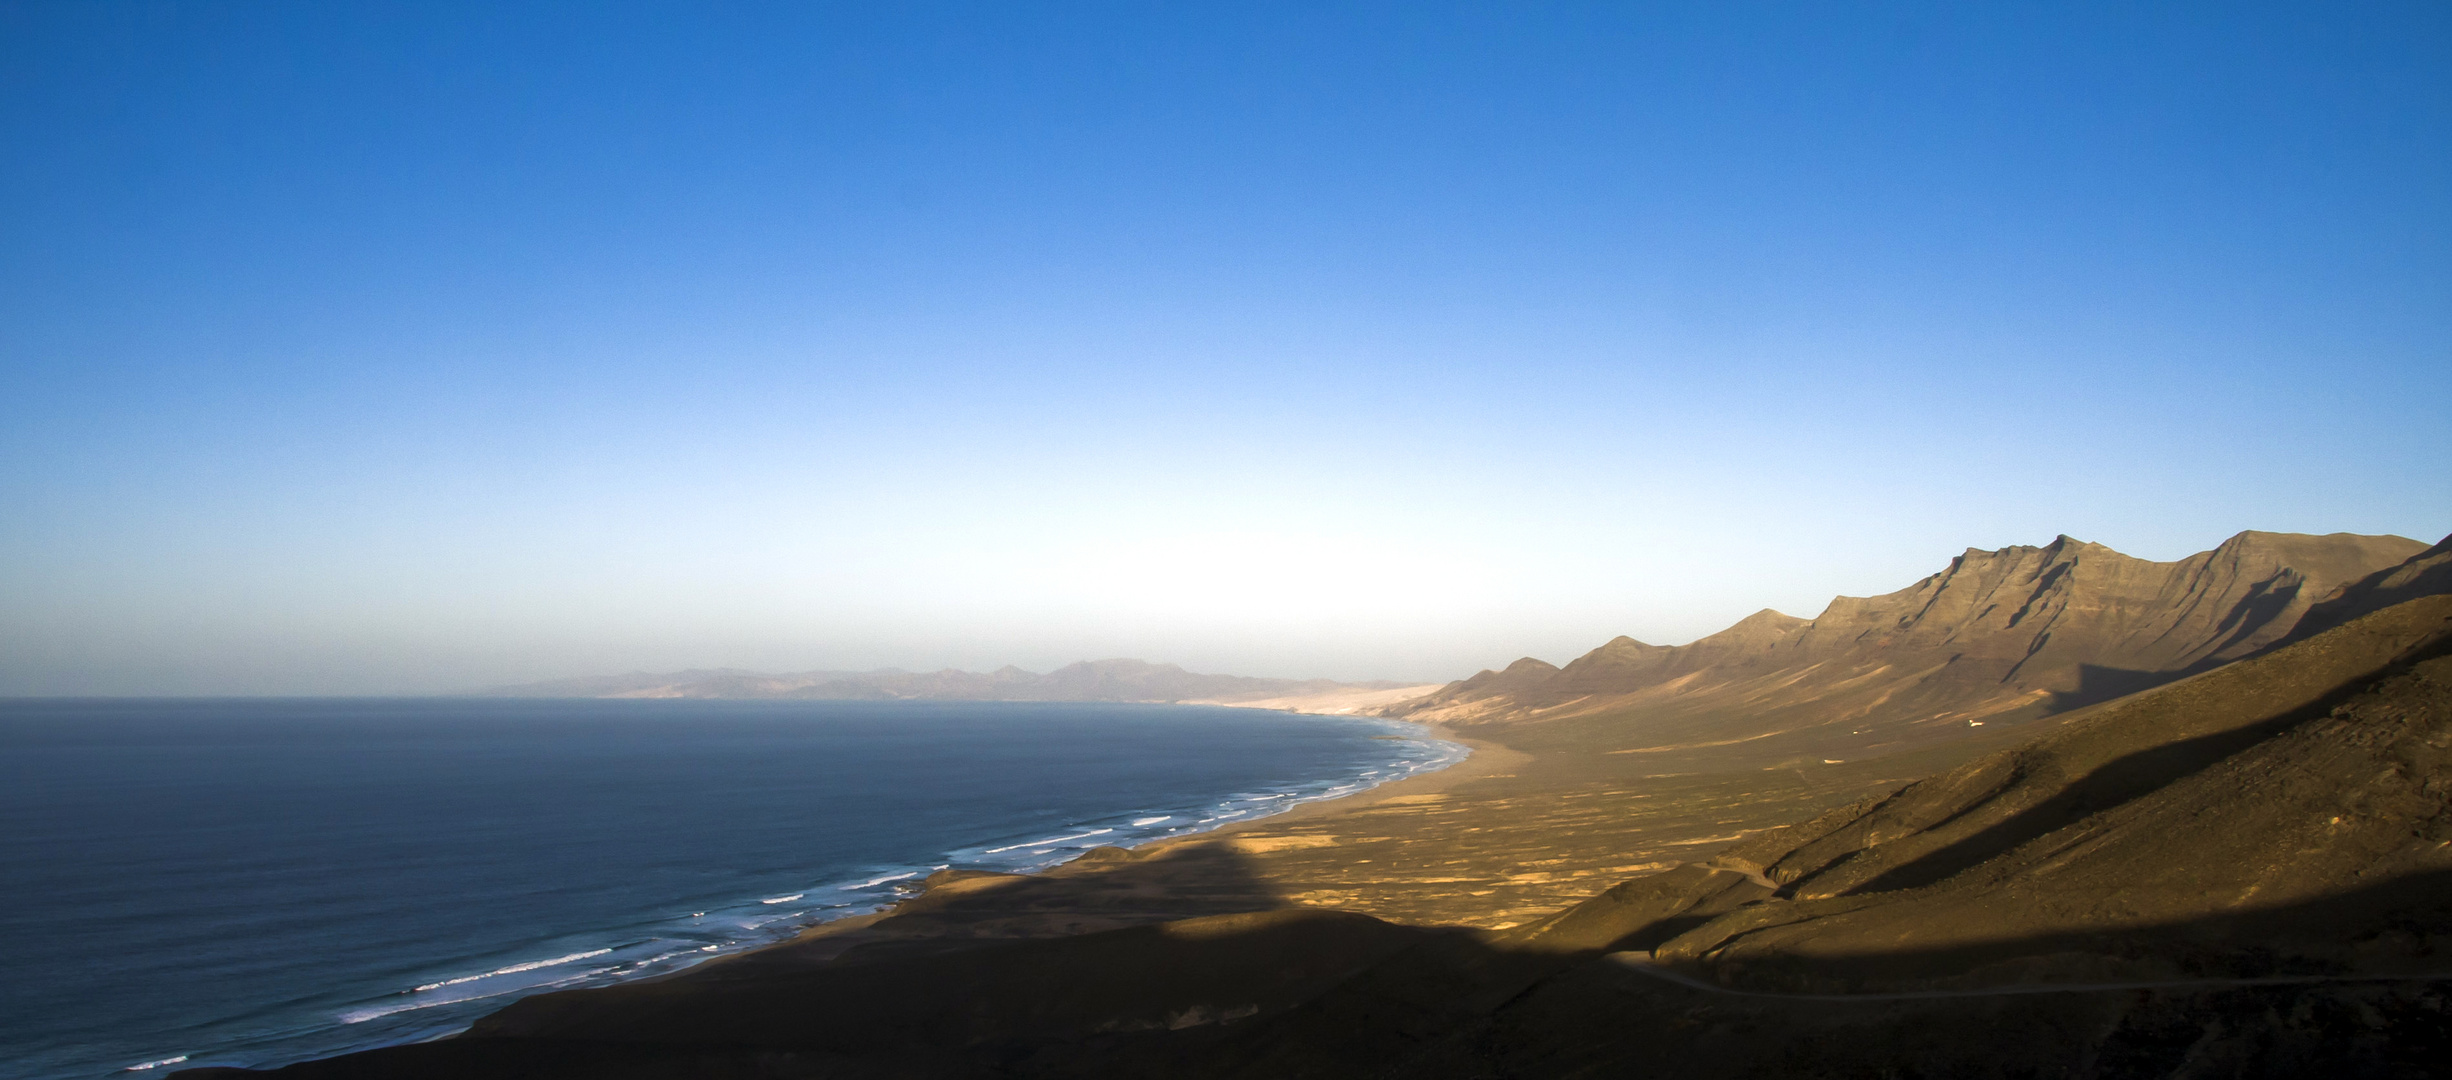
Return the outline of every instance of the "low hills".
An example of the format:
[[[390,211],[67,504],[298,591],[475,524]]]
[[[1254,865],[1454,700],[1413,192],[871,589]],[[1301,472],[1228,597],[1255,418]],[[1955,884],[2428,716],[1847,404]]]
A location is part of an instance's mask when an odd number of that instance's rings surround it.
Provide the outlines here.
[[[985,674],[948,669],[928,673],[886,669],[864,672],[819,671],[790,674],[769,674],[731,669],[589,677],[507,686],[488,691],[486,696],[549,697],[847,700],[1049,701],[1239,704],[1284,701],[1293,709],[1332,702],[1378,704],[1392,691],[1426,689],[1395,682],[1342,682],[1324,679],[1296,680],[1192,673],[1176,665],[1128,659],[1081,661],[1041,675],[1010,666]]]

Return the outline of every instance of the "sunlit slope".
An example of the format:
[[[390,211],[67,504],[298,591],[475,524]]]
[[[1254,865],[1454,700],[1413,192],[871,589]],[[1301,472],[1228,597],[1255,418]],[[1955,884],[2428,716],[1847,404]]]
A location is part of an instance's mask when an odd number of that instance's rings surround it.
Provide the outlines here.
[[[2158,564],[2063,536],[2047,546],[1965,552],[1942,571],[1898,592],[1870,598],[1839,597],[1811,621],[1766,610],[1689,645],[1661,648],[1621,637],[1559,669],[1531,659],[1454,684],[1391,714],[1485,730],[1514,746],[1643,755],[1717,749],[1771,763],[1844,761],[1948,742],[1972,725],[2014,723],[2103,701],[2249,655],[2285,639],[2312,610],[2425,550],[2426,544],[2400,537],[2244,533],[2188,559]]]
[[[2095,709],[2029,744],[1734,846],[1711,864],[1732,871],[1689,882],[1636,881],[1559,918],[1547,932],[1590,948],[1615,933],[1618,947],[1657,945],[1661,961],[1702,965],[1725,977],[1817,983],[1899,979],[2152,978],[2184,974],[2395,969],[2452,940],[2452,595],[2409,601],[2265,655]]]

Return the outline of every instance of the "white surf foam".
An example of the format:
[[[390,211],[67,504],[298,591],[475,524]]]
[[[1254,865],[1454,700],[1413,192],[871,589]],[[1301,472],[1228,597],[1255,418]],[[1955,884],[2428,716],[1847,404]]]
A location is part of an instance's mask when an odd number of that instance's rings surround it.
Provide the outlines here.
[[[557,958],[516,964],[481,974],[461,977],[415,987],[412,992],[421,993],[480,980],[552,967],[609,954],[612,949],[599,949],[572,954]]]
[[[172,1057],[128,1066],[122,1071],[143,1071],[155,1069],[161,1067],[185,1062],[189,1060],[188,1055],[180,1055]]]
[[[1425,740],[1418,744],[1421,755],[1308,790],[1240,793],[1214,805],[1205,815],[1194,812],[1143,816],[1123,828],[1169,827],[1141,834],[1142,840],[1210,829],[1242,818],[1271,816],[1296,804],[1337,797],[1451,764],[1467,755],[1466,747]],[[479,988],[483,992],[435,996],[343,1013],[338,1019],[351,1024],[412,1010],[559,988],[610,973],[616,978],[647,974],[649,968],[676,963],[685,964],[756,941],[686,947],[542,982]],[[1119,828],[1093,828],[1049,838],[979,850],[982,856],[1023,856],[1033,860],[1059,855],[1074,842],[1114,834]],[[466,976],[417,987],[417,994],[603,956],[615,950],[601,949],[550,959],[511,965],[478,975]],[[813,909],[792,911],[741,923],[744,929],[760,932],[748,936],[763,939],[768,926],[788,924],[816,913]],[[838,886],[841,891],[860,891],[920,876],[922,869],[880,875],[857,883]],[[827,909],[870,906],[884,902],[873,895],[821,906]],[[806,892],[758,900],[761,905],[780,905],[806,899]],[[692,912],[691,920],[705,919],[712,912]]]
[[[995,854],[1050,845],[1067,841],[1107,834],[1114,832],[1114,828],[1102,828],[1080,833],[984,850],[981,854]]]
[[[614,971],[615,967],[604,967],[581,972],[543,983],[510,986],[479,993],[417,1001],[401,1004],[348,1011],[337,1015],[343,1024],[355,1024],[399,1013],[456,1004],[512,994],[557,988],[586,980],[592,977]]]
[[[684,949],[665,952],[632,963],[633,969],[641,969],[679,957],[695,955],[705,950],[700,947],[691,947]]]

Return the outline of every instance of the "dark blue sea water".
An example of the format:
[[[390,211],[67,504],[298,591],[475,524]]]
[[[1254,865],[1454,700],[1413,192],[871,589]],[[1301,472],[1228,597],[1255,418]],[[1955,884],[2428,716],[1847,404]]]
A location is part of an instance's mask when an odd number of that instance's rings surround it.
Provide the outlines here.
[[[1099,843],[1129,844],[1215,826],[1447,763],[1463,752],[1403,724],[1208,707],[1065,704],[291,699],[234,701],[0,701],[0,1068],[7,1076],[82,1078],[213,1064],[264,1065],[448,1033],[523,993],[659,973],[891,901],[896,887],[943,865],[1021,870],[1056,863]]]

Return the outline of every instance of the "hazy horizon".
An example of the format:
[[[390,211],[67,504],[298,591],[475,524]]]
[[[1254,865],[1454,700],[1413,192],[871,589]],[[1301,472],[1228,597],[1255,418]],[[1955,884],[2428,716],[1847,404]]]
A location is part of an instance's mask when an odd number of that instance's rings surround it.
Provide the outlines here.
[[[1765,607],[1811,617],[1833,597],[1898,590],[1962,552],[2073,536],[2156,561],[2185,557],[2242,530],[2392,533],[2434,543],[2452,518],[2452,13],[2435,6],[2102,9],[1414,7],[812,9],[793,5],[5,4],[0,18],[0,695],[425,693],[637,670],[1049,669],[1091,657],[1137,657],[1207,673],[1442,682],[1527,655],[1563,661],[1619,634],[1679,644]]]

